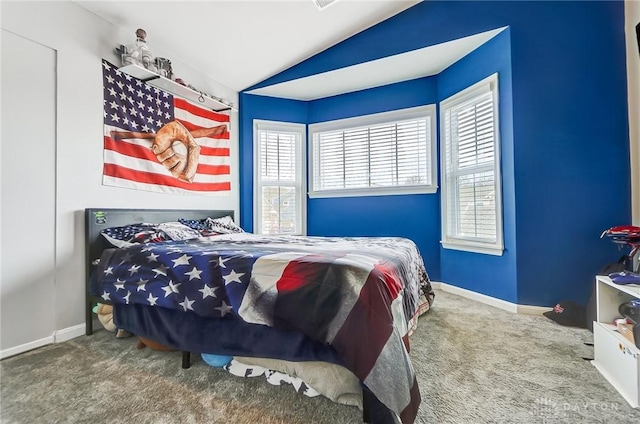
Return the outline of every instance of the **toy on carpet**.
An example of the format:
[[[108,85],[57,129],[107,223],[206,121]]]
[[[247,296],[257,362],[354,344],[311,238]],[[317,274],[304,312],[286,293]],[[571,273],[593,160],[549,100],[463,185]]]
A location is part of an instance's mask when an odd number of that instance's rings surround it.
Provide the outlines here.
[[[116,338],[124,338],[131,337],[133,333],[131,333],[126,330],[122,329],[118,329],[116,325],[113,320],[113,305],[98,303],[96,307],[93,308],[93,312],[96,313],[100,322],[106,330],[112,332],[116,333]]]
[[[96,307],[94,307],[93,312],[97,314],[99,320],[106,330],[112,332],[116,333],[116,338],[124,338],[133,336],[133,334],[126,330],[122,329],[118,329],[113,320],[113,305],[98,303]],[[139,341],[136,349],[141,349],[145,347],[148,347],[154,350],[163,351],[174,351],[175,349],[165,346],[150,339],[138,335]]]

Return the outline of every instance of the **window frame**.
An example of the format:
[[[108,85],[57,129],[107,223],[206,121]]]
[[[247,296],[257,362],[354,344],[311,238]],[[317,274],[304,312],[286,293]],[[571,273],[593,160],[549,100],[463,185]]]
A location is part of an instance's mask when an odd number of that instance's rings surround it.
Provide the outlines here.
[[[429,194],[436,193],[438,188],[437,181],[437,130],[436,107],[435,103],[421,106],[336,120],[313,124],[309,125],[308,147],[309,155],[309,198],[357,197],[362,196],[372,196],[418,194]],[[430,164],[430,184],[386,187],[348,189],[314,190],[315,178],[315,143],[317,143],[317,134],[325,132],[345,130],[349,130],[383,124],[422,118],[426,118],[430,121],[429,140],[427,141]]]
[[[439,129],[441,146],[440,151],[441,181],[441,244],[443,248],[500,256],[504,253],[503,217],[503,204],[501,188],[501,173],[499,99],[499,82],[498,73],[494,73],[488,77],[439,102],[440,124]],[[496,241],[490,241],[467,237],[463,237],[457,234],[449,234],[450,223],[449,221],[450,213],[448,201],[449,191],[454,189],[450,186],[450,171],[447,167],[447,156],[449,145],[447,138],[447,124],[446,111],[464,104],[490,92],[492,94],[493,114],[494,155],[493,162],[495,207]],[[480,174],[482,166],[476,166],[477,171],[469,174]],[[455,173],[456,177],[461,173]],[[455,222],[454,227],[459,223]]]
[[[253,225],[254,233],[259,234],[263,234],[262,215],[262,197],[261,195],[263,186],[278,186],[283,185],[282,182],[266,182],[262,181],[260,134],[264,131],[279,132],[289,134],[293,133],[298,137],[296,141],[296,158],[297,162],[295,186],[297,193],[296,207],[298,212],[297,223],[299,230],[295,235],[307,235],[307,207],[306,196],[307,192],[306,179],[306,148],[307,144],[305,124],[287,122],[253,119],[253,158],[254,162],[253,183]]]

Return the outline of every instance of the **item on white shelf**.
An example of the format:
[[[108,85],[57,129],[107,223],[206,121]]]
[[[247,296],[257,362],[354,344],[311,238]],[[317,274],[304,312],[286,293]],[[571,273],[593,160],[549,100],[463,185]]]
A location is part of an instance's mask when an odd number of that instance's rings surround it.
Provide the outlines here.
[[[158,74],[166,78],[171,79],[173,78],[173,72],[171,62],[168,58],[156,57],[155,60],[155,65],[157,66]]]
[[[635,273],[631,271],[620,271],[622,272],[617,272],[609,274],[609,276],[615,284],[624,285],[631,284],[640,285],[640,274]]]
[[[158,68],[154,62],[153,57],[147,43],[146,38],[147,35],[144,29],[140,28],[136,30],[136,39],[135,43],[128,46],[120,46],[122,63],[123,66],[134,64],[141,66],[153,72],[157,72]]]
[[[609,228],[601,234],[601,238],[608,237],[613,242],[619,245],[625,245],[630,247],[631,249],[624,260],[625,270],[630,271],[640,272],[640,263],[637,269],[634,270],[634,262],[637,255],[640,254],[640,227],[631,225],[620,225]]]
[[[619,305],[618,310],[621,316],[628,320],[633,324],[640,323],[640,299],[633,299],[623,303]]]
[[[633,332],[634,324],[630,324],[626,323],[628,324],[621,324],[617,326],[617,331],[629,341],[635,345],[634,330]]]

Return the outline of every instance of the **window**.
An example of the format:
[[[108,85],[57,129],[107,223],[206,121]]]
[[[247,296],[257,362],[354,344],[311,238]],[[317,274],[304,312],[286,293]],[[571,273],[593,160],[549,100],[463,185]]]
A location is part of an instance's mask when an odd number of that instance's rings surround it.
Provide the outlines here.
[[[310,125],[309,132],[311,141],[310,176],[310,197],[326,197],[426,193],[436,192],[435,139],[435,105],[426,106]]]
[[[254,232],[260,234],[287,234],[302,235],[306,233],[305,170],[305,125],[288,123],[261,121],[255,120],[254,128]]]
[[[441,122],[440,130],[442,147],[441,152],[442,192],[442,245],[446,248],[501,255],[503,250],[502,225],[502,207],[500,187],[500,170],[498,126],[498,76],[495,74],[441,102],[440,106]]]

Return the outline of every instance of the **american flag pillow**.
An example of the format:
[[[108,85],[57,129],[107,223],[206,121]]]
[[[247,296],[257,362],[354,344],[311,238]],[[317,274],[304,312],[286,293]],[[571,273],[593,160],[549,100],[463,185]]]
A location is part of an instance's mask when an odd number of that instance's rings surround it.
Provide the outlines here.
[[[101,231],[102,236],[113,246],[119,248],[131,246],[132,244],[158,242],[170,240],[166,234],[157,228],[155,224],[143,223],[139,223],[118,227],[111,227]]]

